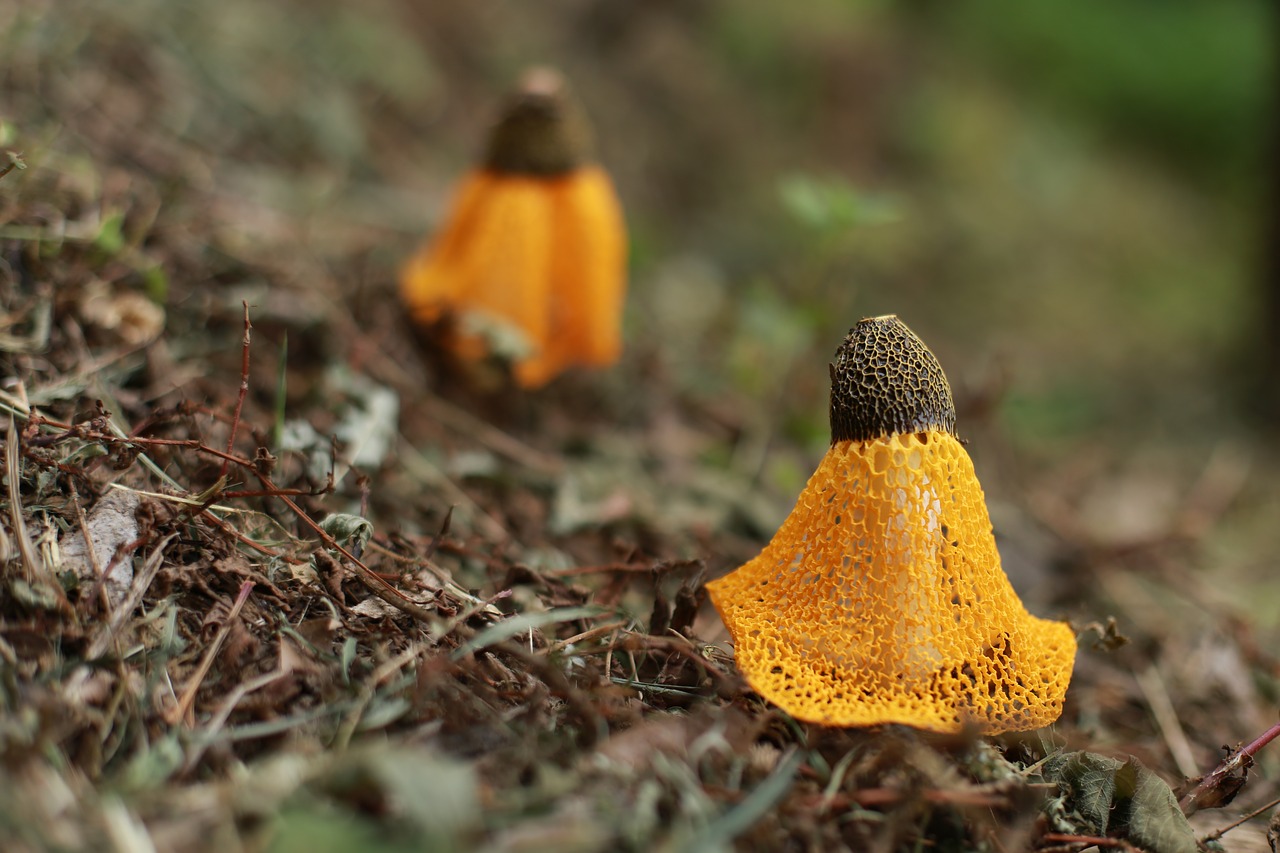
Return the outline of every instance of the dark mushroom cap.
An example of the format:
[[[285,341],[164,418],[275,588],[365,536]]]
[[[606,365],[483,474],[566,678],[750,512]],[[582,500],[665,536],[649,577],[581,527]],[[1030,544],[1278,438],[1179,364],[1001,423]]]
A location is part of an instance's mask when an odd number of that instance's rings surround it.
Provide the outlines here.
[[[499,173],[551,176],[567,173],[590,160],[591,134],[584,113],[574,98],[561,74],[551,68],[537,67],[526,72],[517,88],[508,98],[500,116],[489,136],[483,160],[483,167]]]
[[[949,384],[938,360],[923,342],[895,314],[862,319],[849,333],[837,351],[831,369],[830,419],[832,443],[850,440],[864,441],[896,434],[939,430],[955,436],[956,412]]]

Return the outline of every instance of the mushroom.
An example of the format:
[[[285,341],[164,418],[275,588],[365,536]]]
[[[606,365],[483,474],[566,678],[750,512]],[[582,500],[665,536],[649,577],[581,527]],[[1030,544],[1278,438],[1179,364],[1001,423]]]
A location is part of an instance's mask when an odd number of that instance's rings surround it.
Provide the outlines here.
[[[949,384],[934,354],[895,315],[863,319],[846,337],[831,368],[830,419],[833,442],[786,520],[760,556],[706,586],[734,641],[736,665],[757,692],[798,719],[837,727],[898,723],[941,733],[971,728],[990,734],[1043,727],[1060,717],[1077,644],[1068,624],[1029,615],[1002,569],[982,491],[969,456],[955,434],[955,411]]]
[[[591,133],[561,74],[545,67],[528,70],[492,130],[482,162],[464,177],[448,217],[434,240],[425,243],[401,270],[401,296],[416,323],[441,328],[445,347],[468,361],[494,354],[510,358],[517,383],[526,388],[541,386],[571,365],[604,366],[616,361],[620,353],[620,323],[625,290],[627,241],[622,212],[607,172],[589,159]]]

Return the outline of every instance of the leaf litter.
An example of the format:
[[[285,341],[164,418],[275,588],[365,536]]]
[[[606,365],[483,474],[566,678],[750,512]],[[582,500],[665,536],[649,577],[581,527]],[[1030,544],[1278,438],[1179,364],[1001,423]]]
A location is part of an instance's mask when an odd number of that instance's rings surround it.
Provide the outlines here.
[[[780,514],[739,471],[704,459],[707,449],[760,420],[754,413],[735,422],[657,381],[637,406],[603,382],[575,378],[538,397],[434,392],[385,281],[370,278],[368,256],[395,236],[369,223],[324,221],[243,190],[255,150],[251,135],[225,143],[242,158],[225,175],[179,128],[203,73],[229,111],[238,77],[218,77],[210,56],[135,50],[138,21],[71,16],[34,3],[25,22],[45,52],[18,43],[3,84],[23,151],[0,175],[0,360],[7,417],[0,610],[0,831],[8,849],[430,850],[1081,850],[1090,845],[1181,852],[1231,821],[1206,807],[1188,825],[1168,784],[1181,774],[1140,672],[1158,675],[1191,754],[1207,772],[1231,746],[1209,793],[1188,783],[1181,794],[1221,808],[1237,793],[1257,807],[1274,795],[1274,760],[1242,743],[1274,722],[1277,663],[1255,632],[1190,572],[1197,539],[1146,530],[1142,542],[1100,543],[1062,503],[1039,504],[1074,580],[1057,604],[1100,638],[1083,656],[1063,721],[1047,732],[990,739],[928,736],[900,727],[837,731],[796,722],[747,692],[700,584],[752,557]],[[55,66],[94,19],[105,28],[72,69]],[[303,179],[285,172],[271,188],[298,203]],[[1225,681],[1211,685],[1193,663],[1211,652]],[[344,240],[323,250],[304,236],[340,227]],[[169,99],[164,120],[144,117],[143,98]],[[1181,620],[1194,601],[1211,625]],[[379,297],[356,300],[343,279]],[[88,109],[83,92],[101,93],[100,110]],[[296,133],[289,119],[263,133]]]

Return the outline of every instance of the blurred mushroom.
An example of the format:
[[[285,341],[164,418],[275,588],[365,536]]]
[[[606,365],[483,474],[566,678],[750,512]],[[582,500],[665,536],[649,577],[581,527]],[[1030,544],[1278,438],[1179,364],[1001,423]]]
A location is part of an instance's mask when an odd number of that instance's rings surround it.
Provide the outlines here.
[[[620,352],[621,314],[625,292],[627,239],[622,213],[608,173],[590,161],[590,130],[560,73],[537,67],[527,72],[492,130],[483,161],[464,178],[448,218],[438,234],[415,254],[401,271],[401,294],[414,320],[425,325],[445,322],[445,346],[469,361],[495,354],[511,360],[516,381],[523,387],[540,387],[571,365],[604,366],[615,362]]]
[[[971,726],[988,734],[1047,726],[1060,716],[1077,646],[1069,625],[1028,615],[1001,567],[983,494],[970,459],[955,435],[955,412],[949,384],[933,353],[894,315],[863,319],[845,339],[831,368],[831,446],[778,533],[760,555],[736,571],[706,585],[735,642],[736,664],[754,689],[798,719],[827,725],[854,726],[897,723],[940,732],[955,732]]]

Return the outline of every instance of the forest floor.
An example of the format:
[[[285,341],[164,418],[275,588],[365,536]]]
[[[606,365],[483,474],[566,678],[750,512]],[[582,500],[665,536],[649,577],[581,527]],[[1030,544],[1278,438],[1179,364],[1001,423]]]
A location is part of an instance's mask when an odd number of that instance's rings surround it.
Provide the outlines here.
[[[229,2],[215,26],[144,2],[106,13],[48,3],[7,10],[0,145],[17,156],[0,181],[0,404],[5,455],[0,587],[0,831],[5,850],[977,850],[1192,849],[1221,835],[1222,850],[1265,850],[1278,761],[1264,748],[1188,806],[1197,778],[1276,723],[1280,670],[1266,571],[1272,542],[1267,474],[1280,467],[1244,426],[1207,441],[1134,441],[1133,419],[1089,435],[1076,453],[1012,440],[996,415],[1015,376],[967,368],[954,384],[1010,574],[1034,614],[1072,620],[1081,646],[1063,718],[1047,730],[991,737],[930,735],[906,728],[830,729],[798,722],[753,694],[733,667],[731,644],[701,585],[752,558],[769,539],[823,451],[825,360],[860,314],[805,320],[760,296],[731,335],[675,294],[700,293],[722,308],[737,297],[699,258],[654,259],[667,232],[624,156],[618,182],[638,197],[633,236],[638,306],[622,363],[608,372],[574,372],[533,393],[498,376],[456,377],[434,361],[395,298],[396,266],[415,246],[497,96],[473,77],[438,125],[456,132],[423,167],[417,97],[411,83],[361,64],[365,51],[438,86],[468,58],[442,46],[488,25],[478,13],[407,12],[391,3],[348,21],[339,4],[319,4],[340,38],[318,25],[281,47],[256,33],[288,30],[287,13]],[[390,20],[435,36],[435,68],[420,68]],[[938,355],[981,359],[985,339],[943,334]],[[688,63],[691,48],[654,23],[651,42]],[[643,100],[636,48],[616,57]],[[727,203],[704,210],[699,234],[716,234]],[[715,100],[714,75],[703,74],[688,97]],[[299,87],[329,83],[335,89],[297,105]],[[668,188],[681,186],[680,168],[664,162]],[[743,115],[715,118],[744,133]],[[918,291],[896,310],[909,320]]]

